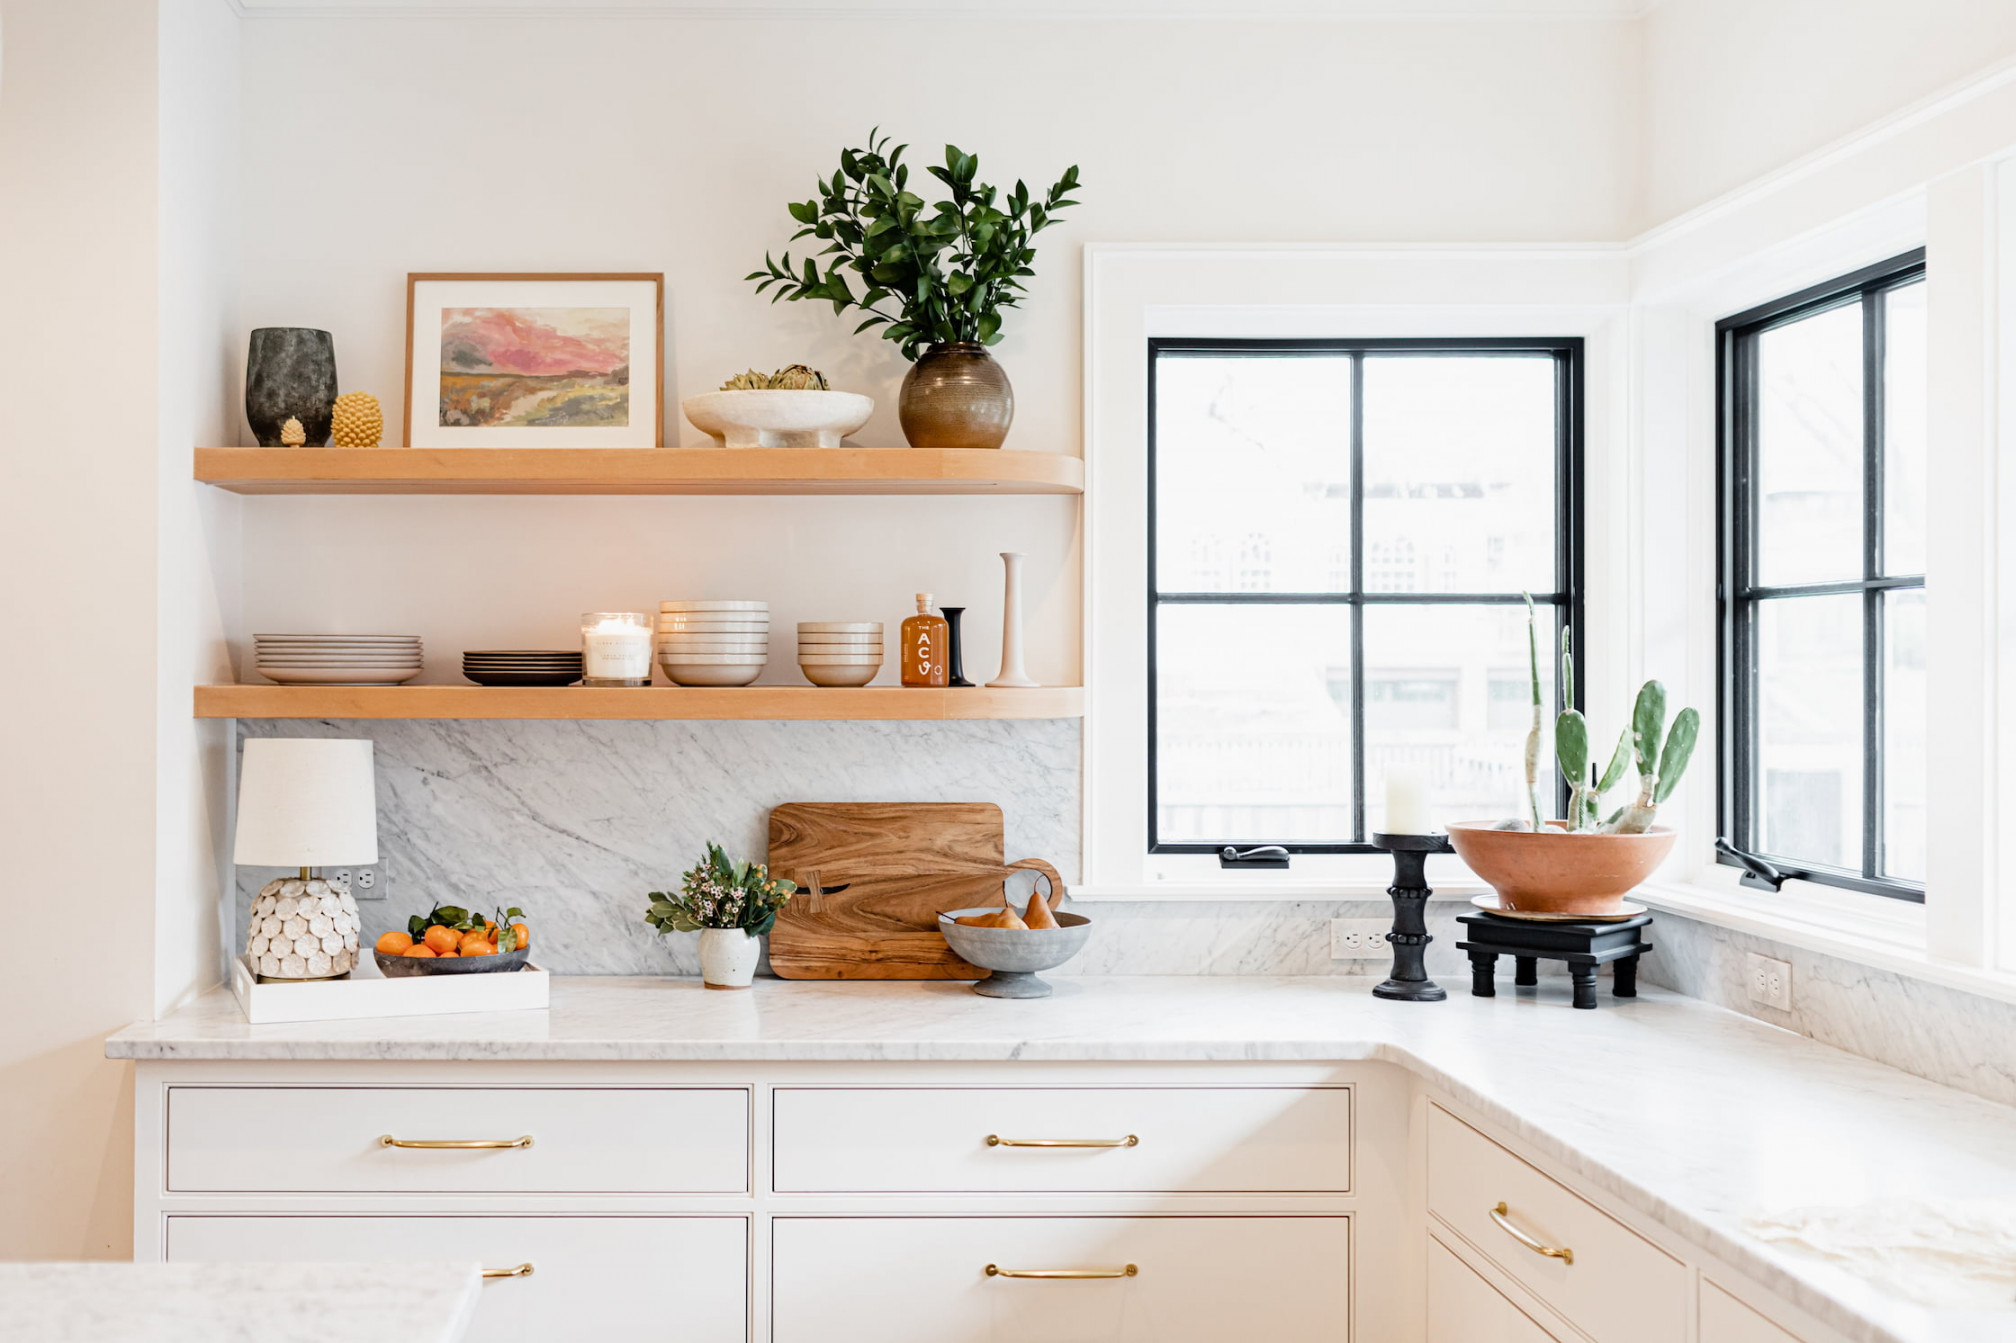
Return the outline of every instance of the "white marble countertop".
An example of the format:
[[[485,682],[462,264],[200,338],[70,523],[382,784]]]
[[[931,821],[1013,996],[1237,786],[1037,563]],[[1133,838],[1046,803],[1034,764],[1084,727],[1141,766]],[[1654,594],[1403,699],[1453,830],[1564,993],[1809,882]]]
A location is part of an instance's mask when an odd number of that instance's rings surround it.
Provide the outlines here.
[[[2016,1336],[2016,1306],[1993,1312],[1932,1311],[1884,1294],[1848,1272],[1770,1247],[1741,1229],[1748,1212],[1943,1197],[2016,1201],[2016,1111],[1693,1000],[1649,988],[1629,1003],[1603,993],[1598,1011],[1570,1010],[1565,983],[1478,1000],[1457,989],[1442,1005],[1399,1004],[1372,998],[1368,979],[1194,977],[1057,979],[1055,997],[1030,1002],[983,999],[958,982],[759,982],[750,993],[705,993],[695,980],[556,978],[550,1011],[251,1026],[221,989],[161,1022],[134,1024],[108,1040],[110,1057],[155,1060],[1004,1061],[1131,1060],[1387,1061],[1413,1071],[1597,1188],[1734,1266],[1859,1343],[2006,1343]]]
[[[0,1263],[0,1338],[21,1343],[455,1343],[463,1337],[481,1291],[476,1263],[204,1263]],[[418,1280],[430,1284],[426,1293],[387,1290],[389,1283]]]

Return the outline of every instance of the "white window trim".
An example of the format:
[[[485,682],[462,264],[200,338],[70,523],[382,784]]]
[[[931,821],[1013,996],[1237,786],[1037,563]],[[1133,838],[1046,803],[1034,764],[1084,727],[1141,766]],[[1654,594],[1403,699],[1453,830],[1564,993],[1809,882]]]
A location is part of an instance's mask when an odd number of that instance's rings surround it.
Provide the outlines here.
[[[1629,677],[1628,558],[1621,555],[1630,491],[1624,476],[1629,345],[1625,257],[1619,248],[1279,247],[1145,247],[1088,246],[1085,275],[1086,589],[1085,883],[1073,893],[1090,899],[1357,899],[1382,897],[1391,879],[1391,861],[1380,855],[1297,855],[1288,874],[1221,874],[1213,855],[1150,855],[1146,847],[1146,361],[1149,336],[1581,336],[1585,341],[1585,611],[1592,636],[1579,659],[1591,699],[1616,700]],[[1439,895],[1465,899],[1484,888],[1451,858],[1429,868]]]

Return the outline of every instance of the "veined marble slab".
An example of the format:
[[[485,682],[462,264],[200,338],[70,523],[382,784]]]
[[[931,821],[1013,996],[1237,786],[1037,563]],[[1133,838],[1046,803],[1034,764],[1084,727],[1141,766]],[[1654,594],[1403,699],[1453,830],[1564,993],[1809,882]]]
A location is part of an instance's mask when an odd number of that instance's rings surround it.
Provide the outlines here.
[[[107,1042],[110,1057],[155,1060],[989,1061],[1378,1060],[1409,1069],[1576,1176],[1730,1264],[1859,1343],[2005,1343],[2016,1335],[2016,1311],[1936,1312],[1887,1296],[1845,1271],[1775,1250],[1743,1232],[1748,1212],[1895,1198],[2016,1199],[2016,1111],[1660,989],[1623,1003],[1604,993],[1598,1011],[1572,1011],[1561,983],[1471,999],[1458,980],[1445,1004],[1384,1003],[1360,979],[1191,977],[1059,979],[1053,998],[1020,1002],[979,998],[960,982],[759,982],[751,993],[708,993],[694,980],[559,979],[550,1011],[250,1027],[227,994],[214,992],[163,1021],[128,1026]]]
[[[39,1343],[454,1343],[464,1337],[481,1289],[480,1266],[474,1263],[205,1263],[0,1263],[0,1339]],[[425,1281],[428,1292],[386,1291],[390,1281]]]

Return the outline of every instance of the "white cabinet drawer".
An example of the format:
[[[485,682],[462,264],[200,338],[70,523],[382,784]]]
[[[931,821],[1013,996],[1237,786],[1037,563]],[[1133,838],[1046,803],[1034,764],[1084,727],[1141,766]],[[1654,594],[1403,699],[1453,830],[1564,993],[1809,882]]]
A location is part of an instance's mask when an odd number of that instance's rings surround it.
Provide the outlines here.
[[[1233,1343],[1237,1340],[1293,1340],[1297,1343],[1346,1343],[1349,1318],[1349,1219],[1345,1217],[780,1217],[774,1221],[773,1343]],[[1049,1280],[987,1274],[988,1265],[1012,1272],[1081,1269],[1120,1274],[1131,1263],[1137,1274],[1085,1280]]]
[[[1351,1188],[1351,1088],[1228,1087],[1218,1088],[779,1088],[774,1094],[775,1189],[785,1192],[1348,1192]],[[1019,1145],[1098,1142],[1101,1146]]]
[[[399,1261],[477,1261],[490,1270],[532,1264],[532,1274],[486,1282],[467,1343],[556,1343],[561,1340],[622,1339],[634,1343],[747,1343],[748,1222],[742,1217],[232,1216],[171,1215],[167,1220],[167,1258],[172,1261],[385,1261],[387,1294],[426,1293],[430,1285],[400,1278]]]
[[[749,1093],[746,1089],[617,1088],[287,1087],[173,1086],[167,1100],[167,1188],[173,1192],[367,1192],[372,1193],[745,1192],[749,1168]],[[453,1149],[411,1148],[384,1144],[385,1136],[400,1142],[513,1142],[530,1136],[530,1146]]]
[[[1556,1343],[1560,1341],[1433,1237],[1428,1239],[1427,1266],[1427,1343]]]
[[[1430,1210],[1540,1299],[1600,1343],[1683,1343],[1686,1332],[1688,1273],[1683,1264],[1535,1168],[1436,1106],[1428,1107],[1428,1199]],[[1572,1250],[1573,1262],[1543,1255],[1519,1240],[1520,1233],[1547,1246]],[[1499,1224],[1492,1214],[1502,1202],[1504,1221],[1517,1232]]]
[[[1699,1314],[1699,1343],[1801,1343],[1796,1337],[1714,1283],[1704,1278],[1700,1285]]]

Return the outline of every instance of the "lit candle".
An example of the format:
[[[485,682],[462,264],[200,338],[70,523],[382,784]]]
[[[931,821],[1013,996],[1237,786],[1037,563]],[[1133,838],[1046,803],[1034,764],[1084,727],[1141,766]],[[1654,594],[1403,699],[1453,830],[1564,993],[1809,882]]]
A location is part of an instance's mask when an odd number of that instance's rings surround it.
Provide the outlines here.
[[[647,686],[651,678],[652,636],[650,617],[644,613],[626,612],[593,612],[582,615],[583,686]]]
[[[1400,835],[1426,835],[1431,830],[1426,779],[1421,769],[1416,765],[1395,763],[1385,769],[1385,812],[1384,833]]]

